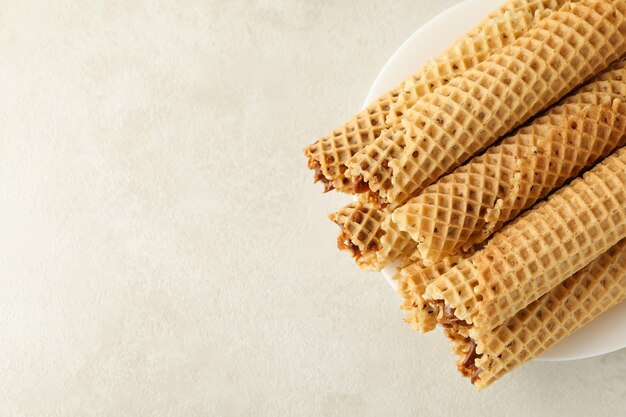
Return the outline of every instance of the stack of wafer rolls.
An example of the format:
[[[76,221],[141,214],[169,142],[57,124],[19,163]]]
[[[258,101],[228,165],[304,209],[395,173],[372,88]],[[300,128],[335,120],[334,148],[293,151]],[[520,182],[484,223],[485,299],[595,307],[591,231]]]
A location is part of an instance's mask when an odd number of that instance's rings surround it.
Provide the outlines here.
[[[433,305],[441,303],[453,314],[453,320],[461,322],[468,328],[470,336],[492,329],[547,292],[569,276],[575,273],[626,236],[626,148],[621,148],[613,155],[605,159],[584,175],[556,192],[544,201],[495,234],[483,249],[461,262],[439,277],[426,288],[425,297]],[[440,320],[448,320],[447,314],[440,314]]]
[[[453,352],[459,356],[457,363],[459,370],[464,376],[469,377],[478,389],[485,388],[518,366],[533,359],[598,316],[626,299],[626,240],[622,240],[575,274],[560,283],[544,295],[519,311],[495,328],[470,337],[458,328],[449,328],[444,332],[453,342]]]
[[[356,200],[329,216],[340,228],[337,246],[351,254],[359,267],[370,272],[392,267],[406,322],[422,334],[441,326],[453,347],[459,372],[481,390],[541,353],[626,298],[626,0],[528,1],[508,1],[418,72],[341,127],[305,149],[309,166],[326,188],[353,194]]]
[[[606,67],[626,52],[626,5],[619,1],[582,1],[566,4],[540,21],[512,43],[432,92],[425,95],[408,111],[400,123],[387,131],[348,161],[346,175],[354,184],[355,192],[367,193],[368,198],[383,207],[388,206],[396,207],[431,184],[439,177],[490,145],[501,136],[553,103],[587,79]]]
[[[314,180],[323,182],[325,191],[335,189],[349,193],[355,192],[353,184],[345,178],[346,162],[356,153],[372,142],[384,131],[399,122],[406,111],[413,106],[418,99],[444,84],[457,75],[481,62],[498,49],[509,44],[526,32],[537,21],[567,2],[563,0],[513,0],[505,3],[468,33],[459,39],[438,56],[428,61],[421,69],[399,85],[383,95],[365,109],[354,116],[339,127],[305,148],[309,168],[315,171]]]
[[[422,258],[428,263],[437,261],[452,253],[483,241],[500,228],[505,223],[567,181],[626,143],[626,62],[622,61],[568,97],[561,103],[502,141],[500,145],[489,148],[486,152],[425,189],[421,194],[393,212],[393,219],[400,229],[407,232],[417,243]]]

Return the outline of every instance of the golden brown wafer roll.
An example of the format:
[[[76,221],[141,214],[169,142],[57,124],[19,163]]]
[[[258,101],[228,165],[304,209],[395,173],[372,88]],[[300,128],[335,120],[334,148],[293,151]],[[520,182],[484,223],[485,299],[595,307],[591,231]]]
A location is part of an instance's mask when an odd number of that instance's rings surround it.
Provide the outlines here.
[[[626,100],[626,62],[622,61],[568,98],[564,104],[552,108],[546,113],[504,140],[500,145],[490,148],[486,152],[425,189],[422,193],[394,211],[393,219],[400,229],[409,233],[417,243],[422,258],[426,263],[438,261],[449,254],[483,241],[524,210],[567,181],[626,143],[626,103],[619,100]]]
[[[551,9],[558,9],[566,0],[542,0],[538,1],[523,0],[507,2],[484,20],[474,29],[462,37],[441,54],[428,62],[420,70],[398,86],[380,97],[366,109],[358,113],[339,128],[334,130],[306,148],[304,152],[308,159],[308,167],[315,171],[315,181],[323,181],[326,192],[334,188],[340,191],[350,193],[354,191],[353,186],[344,176],[346,162],[355,154],[378,137],[382,131],[397,123],[407,109],[411,107],[419,97],[446,83],[453,77],[482,61],[498,49],[512,42],[531,27],[534,22],[547,15]]]
[[[464,376],[471,377],[476,388],[483,389],[521,365],[537,357],[555,344],[573,333],[592,320],[626,299],[626,240],[622,240],[587,266],[517,313],[495,329],[476,335],[474,339],[461,335],[458,328],[446,329],[446,334],[453,342],[453,353],[460,355],[457,364],[459,370]]]
[[[467,69],[480,62],[499,49],[511,43],[518,37],[529,29],[535,22],[547,16],[553,11],[558,9],[567,1],[559,0],[558,1],[518,2],[523,3],[514,8],[510,3],[502,6],[498,11],[507,10],[484,20],[476,29],[454,43],[448,50],[426,63],[419,73],[415,74],[404,82],[402,92],[395,100],[390,103],[390,110],[386,120],[388,127],[393,126],[399,122],[404,115],[419,99],[439,86],[444,85],[453,77],[462,73],[462,68]]]
[[[585,0],[577,3],[568,4],[537,23],[526,33],[482,62],[418,100],[400,123],[354,156],[347,164],[346,176],[354,183],[356,191],[367,192],[371,200],[395,208],[434,182],[441,176],[492,144],[495,140],[553,103],[575,87],[626,53],[626,0]]]
[[[584,175],[561,189],[494,235],[483,249],[451,269],[428,286],[424,298],[432,303],[445,303],[445,311],[450,311],[455,318],[468,324],[470,336],[493,329],[583,267],[626,236],[626,148],[622,148],[613,155],[605,159]]]

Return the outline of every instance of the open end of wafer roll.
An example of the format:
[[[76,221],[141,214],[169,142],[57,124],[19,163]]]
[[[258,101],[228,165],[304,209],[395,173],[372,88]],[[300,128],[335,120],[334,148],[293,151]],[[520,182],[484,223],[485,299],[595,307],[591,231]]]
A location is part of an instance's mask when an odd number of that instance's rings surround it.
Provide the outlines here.
[[[323,183],[325,193],[331,191],[335,188],[330,178],[323,174],[321,167],[320,161],[313,158],[312,154],[308,153],[308,147],[304,152],[308,159],[307,165],[309,169],[314,171],[314,183],[321,182]]]
[[[446,336],[453,342],[452,352],[458,356],[459,358],[456,363],[458,371],[460,372],[462,376],[469,378],[472,384],[476,384],[480,379],[483,371],[477,363],[482,358],[483,354],[478,352],[478,346],[475,340],[470,337],[464,335],[453,329],[446,329],[445,332]]]
[[[339,249],[350,253],[359,267],[369,271],[379,271],[386,266],[399,259],[403,262],[413,260],[416,253],[415,245],[406,232],[400,232],[392,221],[389,213],[379,210],[371,204],[359,202],[353,202],[328,217],[341,228],[337,241],[337,245]]]
[[[403,301],[401,308],[406,311],[405,321],[411,325],[414,329],[422,333],[428,332],[432,330],[436,327],[440,304],[436,303],[429,303],[423,298],[426,287],[437,278],[462,261],[464,258],[459,255],[452,255],[432,265],[427,266],[420,260],[413,262],[406,266],[399,269],[394,278],[398,285],[398,294],[402,297]]]
[[[473,325],[471,311],[473,306],[464,302],[471,298],[466,295],[473,294],[473,289],[478,285],[476,268],[471,261],[471,259],[463,259],[456,265],[452,267],[439,277],[439,281],[444,279],[451,284],[447,286],[436,286],[430,285],[425,289],[424,296],[427,303],[434,309],[438,310],[437,322],[447,329],[456,329],[460,328],[471,329]]]
[[[329,215],[329,218],[338,225],[341,229],[337,239],[337,245],[340,250],[349,252],[359,267],[366,270],[379,270],[379,266],[377,263],[376,253],[381,247],[380,239],[384,233],[381,227],[381,223],[383,220],[383,214],[376,209],[358,202],[355,202],[343,208],[337,212]]]

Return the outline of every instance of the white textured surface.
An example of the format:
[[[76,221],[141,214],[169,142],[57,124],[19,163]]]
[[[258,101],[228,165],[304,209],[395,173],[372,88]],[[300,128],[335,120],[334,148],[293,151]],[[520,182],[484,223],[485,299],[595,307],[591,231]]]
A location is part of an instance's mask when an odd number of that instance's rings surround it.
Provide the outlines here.
[[[335,195],[321,195],[306,168],[300,148],[357,110],[371,82],[390,53],[423,22],[455,1],[191,1],[115,1],[98,2],[0,1],[0,359],[0,416],[260,416],[305,415],[413,416],[622,415],[626,406],[626,350],[586,361],[530,364],[479,395],[457,375],[447,345],[437,332],[424,337],[411,332],[401,320],[398,300],[378,274],[365,275],[334,248],[335,228],[324,216],[348,199]]]

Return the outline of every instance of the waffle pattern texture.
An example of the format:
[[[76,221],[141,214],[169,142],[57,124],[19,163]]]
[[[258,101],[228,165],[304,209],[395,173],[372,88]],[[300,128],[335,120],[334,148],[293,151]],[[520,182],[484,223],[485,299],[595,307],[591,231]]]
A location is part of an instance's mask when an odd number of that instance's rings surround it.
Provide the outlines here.
[[[484,248],[440,277],[427,287],[425,294],[426,300],[442,300],[453,309],[457,318],[473,325],[469,335],[492,329],[572,275],[626,236],[626,148],[622,148],[581,177],[562,188],[543,202],[494,235]]]
[[[462,37],[438,56],[427,62],[420,70],[398,86],[383,95],[363,110],[339,127],[304,149],[309,168],[315,171],[315,180],[324,182],[326,191],[333,189],[348,193],[354,193],[353,184],[345,178],[346,162],[355,154],[376,139],[384,130],[397,123],[408,109],[423,95],[447,83],[450,79],[487,58],[491,53],[512,42],[528,30],[534,22],[561,6],[566,0],[544,0],[538,1],[524,0],[522,1],[509,1],[491,14],[471,31]]]
[[[587,79],[606,67],[626,52],[626,0],[587,0],[576,3],[569,3],[538,22],[526,33],[482,62],[432,92],[425,95],[410,109],[400,123],[383,134],[380,138],[394,144],[381,149],[376,141],[355,155],[347,164],[346,176],[351,179],[359,191],[366,190],[372,201],[395,208],[434,182],[441,176],[492,144],[495,140],[553,103]]]
[[[337,239],[338,249],[350,251],[358,266],[364,270],[373,271],[379,271],[387,265],[397,259],[408,259],[416,250],[416,245],[405,232],[401,232],[390,220],[390,214],[378,209],[369,203],[353,202],[328,217],[342,229]]]
[[[425,189],[422,193],[394,211],[393,220],[417,242],[420,253],[425,262],[435,262],[450,254],[483,241],[524,210],[567,181],[626,143],[626,62],[620,62],[566,99],[562,105],[551,108],[548,112],[486,152]]]
[[[443,54],[427,62],[421,70],[404,82],[402,92],[390,106],[390,111],[386,119],[388,127],[397,124],[406,113],[422,96],[433,91],[438,87],[446,84],[455,76],[483,61],[497,50],[511,43],[529,29],[534,23],[550,14],[552,10],[557,10],[565,1],[549,1],[534,3],[528,3],[520,8],[508,10],[482,22],[479,26],[479,30],[465,36],[457,41]],[[545,8],[550,5],[553,9]]]
[[[517,313],[495,329],[482,333],[475,338],[476,352],[479,356],[474,360],[475,366],[481,370],[474,385],[479,389],[487,387],[520,365],[535,358],[552,346],[611,308],[626,299],[626,240],[622,240],[577,273],[558,285],[549,292]],[[446,333],[454,341],[453,352],[461,357],[457,363],[459,370],[468,376],[467,368],[464,359],[471,348],[471,340],[458,334],[454,329],[447,329]]]
[[[459,255],[451,255],[436,263],[426,266],[419,260],[403,268],[399,269],[394,278],[397,283],[399,295],[402,297],[403,302],[401,309],[407,311],[407,313],[404,320],[416,330],[422,333],[428,332],[436,328],[438,308],[426,302],[423,297],[426,287],[437,278],[445,273],[451,268],[456,265],[464,258]]]

